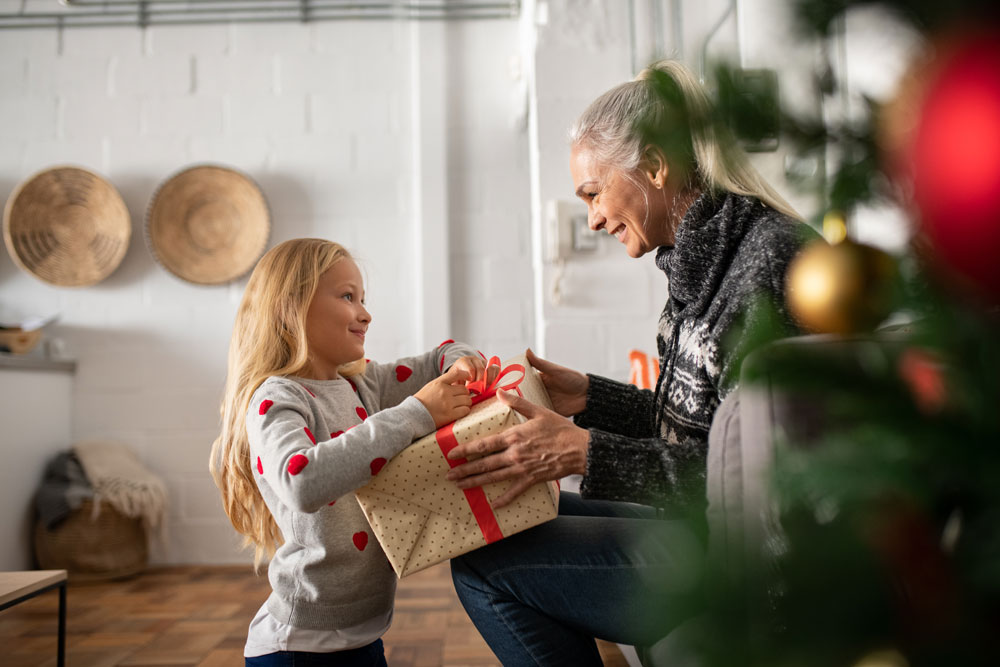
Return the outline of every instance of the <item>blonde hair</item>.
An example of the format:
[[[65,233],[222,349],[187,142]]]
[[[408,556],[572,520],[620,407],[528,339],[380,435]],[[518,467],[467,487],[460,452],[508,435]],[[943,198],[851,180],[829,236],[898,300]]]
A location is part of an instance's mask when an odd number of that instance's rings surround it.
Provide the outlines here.
[[[649,146],[655,146],[662,150],[671,168],[681,172],[681,190],[696,189],[753,196],[768,206],[794,218],[801,218],[786,200],[779,195],[751,165],[747,156],[722,124],[715,122],[713,107],[703,87],[689,70],[677,61],[663,60],[650,65],[631,81],[619,85],[598,97],[582,114],[570,131],[571,145],[589,150],[597,162],[629,174],[639,167]]]
[[[309,353],[306,335],[306,315],[321,275],[335,264],[352,256],[338,243],[317,239],[306,238],[286,241],[269,250],[254,268],[236,315],[229,348],[227,376],[224,396],[221,406],[222,426],[220,435],[213,443],[209,463],[210,471],[221,492],[224,509],[235,529],[244,536],[244,547],[255,546],[255,570],[266,557],[270,558],[283,541],[280,529],[266,506],[254,479],[245,422],[251,396],[268,377],[299,374],[309,366]],[[361,359],[338,369],[342,375],[357,375],[364,370],[365,360]]]

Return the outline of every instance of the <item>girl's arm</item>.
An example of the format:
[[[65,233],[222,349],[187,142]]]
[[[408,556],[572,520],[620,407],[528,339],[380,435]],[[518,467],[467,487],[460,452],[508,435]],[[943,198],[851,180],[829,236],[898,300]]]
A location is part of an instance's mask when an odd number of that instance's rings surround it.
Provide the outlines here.
[[[391,363],[369,362],[363,375],[353,379],[366,395],[366,404],[370,403],[367,394],[371,392],[372,403],[378,405],[382,409],[400,404],[405,398],[413,395],[422,387],[445,372],[459,359],[466,356],[481,356],[476,350],[467,344],[449,341],[443,343],[433,350],[420,355],[400,359]]]
[[[389,459],[416,439],[434,430],[435,423],[429,412],[417,398],[408,397],[396,406],[369,416],[352,408],[353,418],[330,421],[317,419],[315,404],[309,400],[305,389],[293,382],[268,382],[258,390],[251,402],[246,422],[256,483],[269,485],[283,503],[294,511],[314,512],[367,483]],[[316,424],[324,424],[334,431],[330,433],[315,433]]]

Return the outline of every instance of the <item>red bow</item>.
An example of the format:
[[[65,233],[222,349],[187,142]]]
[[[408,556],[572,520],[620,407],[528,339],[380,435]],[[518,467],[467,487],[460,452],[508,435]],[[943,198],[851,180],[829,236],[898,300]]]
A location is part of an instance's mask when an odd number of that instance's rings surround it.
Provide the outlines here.
[[[512,364],[502,368],[498,356],[492,356],[487,363],[486,372],[482,378],[465,384],[472,395],[472,406],[493,397],[500,390],[514,390],[521,396],[518,386],[525,378],[525,367],[520,364]],[[520,377],[504,385],[500,385],[501,378],[508,374],[520,372]],[[493,381],[487,384],[488,369],[494,365],[500,370]]]

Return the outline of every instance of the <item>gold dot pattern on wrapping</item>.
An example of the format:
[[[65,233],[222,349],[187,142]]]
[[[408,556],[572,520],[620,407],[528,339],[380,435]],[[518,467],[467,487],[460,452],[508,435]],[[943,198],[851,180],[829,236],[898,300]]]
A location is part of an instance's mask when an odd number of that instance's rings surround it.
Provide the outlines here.
[[[399,577],[411,573],[487,544],[463,490],[445,479],[449,466],[433,433],[414,443],[391,460],[370,483],[355,492],[377,538]],[[555,517],[558,498],[554,483],[540,483],[525,492],[513,504],[493,511],[501,531],[506,537]],[[518,415],[494,398],[476,405],[470,414],[454,423],[453,433],[458,442],[468,442],[503,430],[521,421]],[[534,402],[545,405],[550,404],[536,375],[531,373],[530,378],[539,387],[527,387],[526,396]],[[509,482],[486,485],[483,489],[490,502],[503,494]]]

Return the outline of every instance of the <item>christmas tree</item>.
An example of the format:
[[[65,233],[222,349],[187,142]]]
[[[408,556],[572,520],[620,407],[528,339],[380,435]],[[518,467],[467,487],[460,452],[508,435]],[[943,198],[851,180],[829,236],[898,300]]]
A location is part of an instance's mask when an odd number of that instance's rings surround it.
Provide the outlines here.
[[[789,270],[789,309],[806,329],[846,337],[859,334],[872,341],[859,364],[817,353],[808,345],[776,347],[756,375],[752,368],[743,379],[751,384],[763,376],[822,413],[822,427],[804,442],[789,434],[778,441],[769,484],[779,530],[762,559],[774,572],[769,581],[742,581],[716,592],[710,602],[710,635],[718,637],[709,662],[720,665],[904,667],[1000,664],[1000,316],[996,307],[1000,300],[1000,25],[993,2],[800,0],[795,7],[804,36],[826,38],[835,20],[856,5],[882,5],[924,34],[926,48],[912,63],[895,98],[885,104],[870,103],[865,118],[838,125],[781,114],[781,136],[806,151],[833,146],[840,160],[824,187],[826,227],[849,218],[860,204],[889,200],[906,212],[913,238],[906,251],[895,256],[848,240],[806,249]],[[740,88],[739,71],[720,66],[716,73],[721,119],[742,119],[737,133],[752,136],[760,106]],[[770,608],[763,610],[747,603],[746,588],[760,585],[770,589]],[[871,332],[894,313],[907,322],[894,332]],[[828,74],[816,83],[825,92],[835,91],[840,82]],[[762,341],[782,333],[763,326],[755,334]]]

